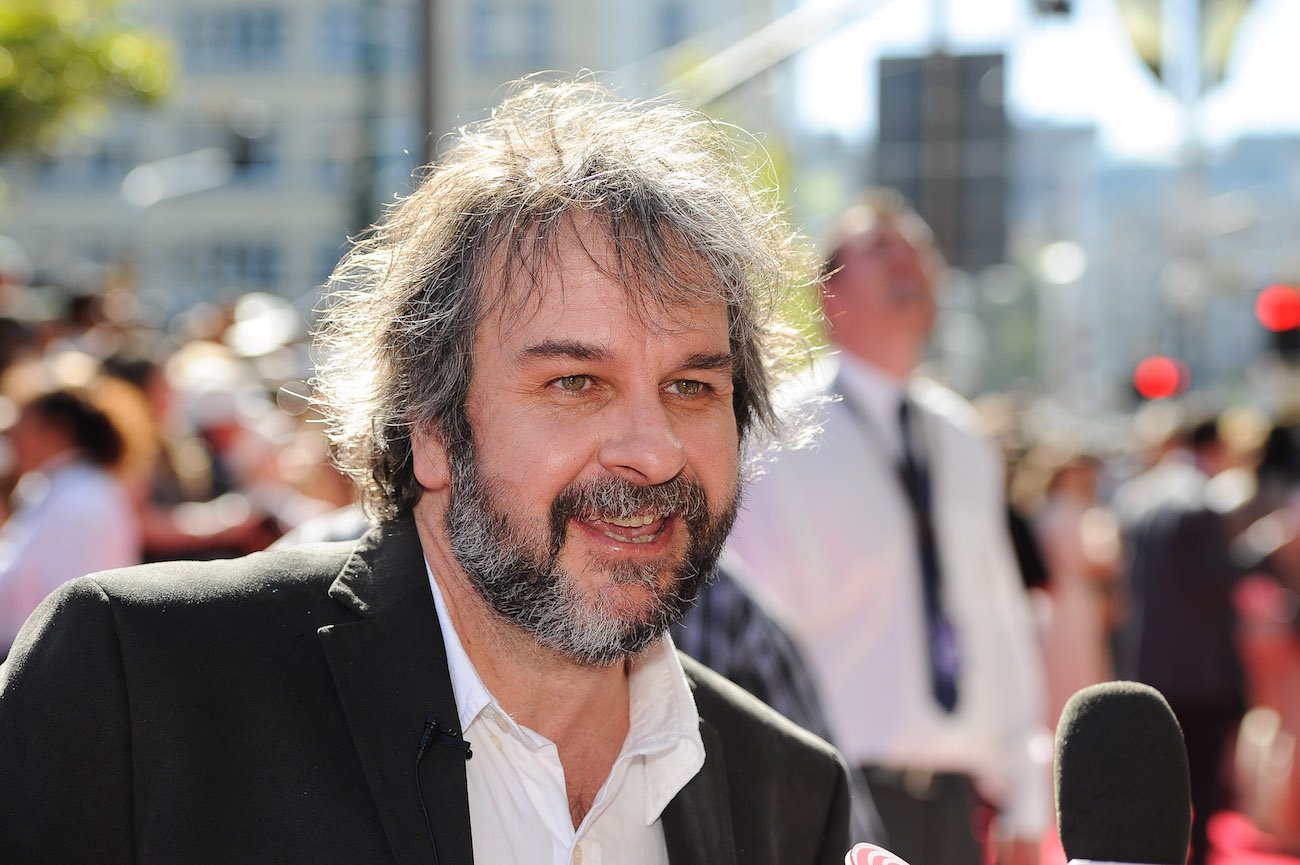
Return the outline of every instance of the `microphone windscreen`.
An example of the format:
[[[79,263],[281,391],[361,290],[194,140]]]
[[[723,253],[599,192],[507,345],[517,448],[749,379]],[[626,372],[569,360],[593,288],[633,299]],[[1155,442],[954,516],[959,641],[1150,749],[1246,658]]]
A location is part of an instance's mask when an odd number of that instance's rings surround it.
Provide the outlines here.
[[[1072,696],[1062,711],[1055,740],[1055,791],[1058,832],[1066,858],[1159,865],[1184,865],[1190,837],[1191,813],[1187,757],[1181,729],[1169,705],[1156,689],[1135,682],[1109,682],[1084,688]]]

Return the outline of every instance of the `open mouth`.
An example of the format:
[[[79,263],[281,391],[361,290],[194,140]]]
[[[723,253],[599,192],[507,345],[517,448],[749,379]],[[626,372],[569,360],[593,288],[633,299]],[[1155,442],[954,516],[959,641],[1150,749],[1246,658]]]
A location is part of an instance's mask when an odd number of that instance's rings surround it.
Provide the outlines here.
[[[583,517],[582,521],[611,539],[621,542],[635,544],[643,544],[652,542],[662,534],[667,525],[667,516],[652,512],[624,517],[606,514],[596,514]]]

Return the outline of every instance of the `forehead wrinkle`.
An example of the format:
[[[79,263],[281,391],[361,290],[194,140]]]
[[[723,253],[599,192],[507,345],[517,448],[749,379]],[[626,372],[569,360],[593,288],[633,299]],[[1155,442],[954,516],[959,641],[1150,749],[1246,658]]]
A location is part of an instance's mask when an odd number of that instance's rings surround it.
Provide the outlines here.
[[[584,259],[594,272],[622,286],[631,309],[645,313],[712,300],[726,301],[720,277],[709,257],[691,246],[674,226],[647,223],[634,215],[597,206],[591,209],[573,208],[526,220],[524,224],[504,227],[505,236],[498,241],[493,255],[497,294],[520,315],[548,279],[561,286],[581,268],[575,258]]]
[[[717,289],[717,276],[704,256],[669,241],[666,245],[674,251],[673,260],[661,260],[647,244],[631,242],[639,237],[626,220],[611,220],[611,214],[597,210],[554,214],[549,220],[535,222],[525,231],[499,239],[485,269],[485,314],[478,319],[479,338],[496,338],[504,346],[510,334],[523,330],[555,298],[563,310],[568,291],[589,279],[606,280],[620,291],[626,313],[649,333],[667,336],[691,331],[702,310],[716,305],[727,309],[728,324],[732,315],[725,296]],[[560,352],[573,359],[596,359],[578,352]]]
[[[569,305],[568,296],[577,284],[592,278],[610,280],[609,287],[616,291],[609,300],[648,334],[665,337],[687,333],[696,328],[702,314],[717,309],[726,309],[726,303],[716,298],[665,297],[641,280],[635,279],[630,283],[622,283],[605,272],[581,273],[555,262],[551,271],[552,283],[542,288],[530,280],[523,287],[498,283],[495,299],[488,299],[489,313],[480,322],[480,333],[484,324],[493,321],[498,339],[505,340],[509,334],[525,330],[548,305],[558,308],[561,318],[567,318],[582,307]],[[594,353],[599,351],[608,356],[608,350],[581,340],[556,337],[542,340],[520,352],[521,356],[564,355],[578,359],[598,359]],[[724,357],[729,364],[733,357],[728,353]]]

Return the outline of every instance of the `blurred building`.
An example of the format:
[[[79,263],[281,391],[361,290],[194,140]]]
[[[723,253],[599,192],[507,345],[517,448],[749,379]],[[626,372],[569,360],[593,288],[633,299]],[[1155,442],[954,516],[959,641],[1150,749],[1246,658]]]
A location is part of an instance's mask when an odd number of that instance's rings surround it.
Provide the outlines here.
[[[1006,262],[1009,153],[1009,130],[1004,98],[1005,57],[1001,54],[952,54],[939,50],[923,56],[883,58],[880,63],[880,123],[875,155],[876,182],[897,189],[912,202],[933,231],[938,245],[950,265],[972,273]]]
[[[1102,402],[1110,381],[1096,373],[1099,369],[1101,323],[1090,319],[1080,278],[1086,271],[1087,226],[1093,224],[1088,211],[1098,205],[1092,191],[1099,158],[1096,130],[1088,126],[1021,126],[1014,138],[1009,213],[1008,261],[1017,263],[986,287],[983,298],[987,306],[1013,309],[1036,323],[1032,337],[1017,355],[1033,357],[1033,367],[1046,390],[1069,401],[1065,408],[1076,409]],[[993,379],[1011,380],[1019,370],[1007,369]],[[1065,255],[1064,262],[1052,257]]]
[[[1300,280],[1300,252],[1286,239],[1300,233],[1300,213],[1292,206],[1300,192],[1300,137],[1247,138],[1223,150],[1202,152],[1189,164],[1121,164],[1099,153],[1090,131],[1029,127],[1018,131],[1016,183],[1013,201],[1013,255],[1036,285],[1039,310],[1040,376],[1048,391],[1076,414],[1127,410],[1134,404],[1133,370],[1144,357],[1162,353],[1186,362],[1194,390],[1216,389],[1222,399],[1246,400],[1268,408],[1279,400],[1270,370],[1277,362],[1269,336],[1254,316],[1254,301],[1260,290],[1274,282]],[[1054,272],[1053,252],[1076,251],[1083,257]]]
[[[63,282],[71,270],[99,264],[138,289],[141,311],[159,320],[198,301],[227,301],[249,291],[266,291],[291,299],[304,313],[313,307],[318,289],[345,247],[346,237],[373,220],[384,203],[409,190],[411,173],[436,144],[422,134],[423,122],[439,133],[477,118],[503,95],[502,83],[536,70],[617,72],[633,96],[660,86],[687,60],[718,50],[791,4],[769,0],[726,0],[705,4],[674,0],[583,0],[350,0],[141,0],[135,6],[147,26],[170,35],[176,48],[177,77],[171,97],[149,111],[116,106],[99,132],[35,159],[4,165],[11,198],[0,214],[0,234],[10,234],[30,253],[41,279]],[[426,66],[422,21],[434,21]],[[432,73],[432,87],[422,87],[426,67]]]

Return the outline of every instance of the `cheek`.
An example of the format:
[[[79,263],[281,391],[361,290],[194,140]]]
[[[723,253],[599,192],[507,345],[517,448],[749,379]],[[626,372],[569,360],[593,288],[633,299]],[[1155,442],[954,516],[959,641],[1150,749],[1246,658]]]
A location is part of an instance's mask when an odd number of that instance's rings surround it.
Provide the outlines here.
[[[569,425],[556,425],[534,415],[526,419],[499,419],[481,429],[475,426],[475,442],[480,472],[492,481],[495,488],[506,491],[522,505],[524,501],[541,501],[547,505],[593,461],[590,434]]]
[[[688,451],[688,461],[690,468],[705,488],[713,507],[717,508],[723,502],[735,496],[739,481],[739,435],[732,416],[702,429],[696,430],[684,441]]]

